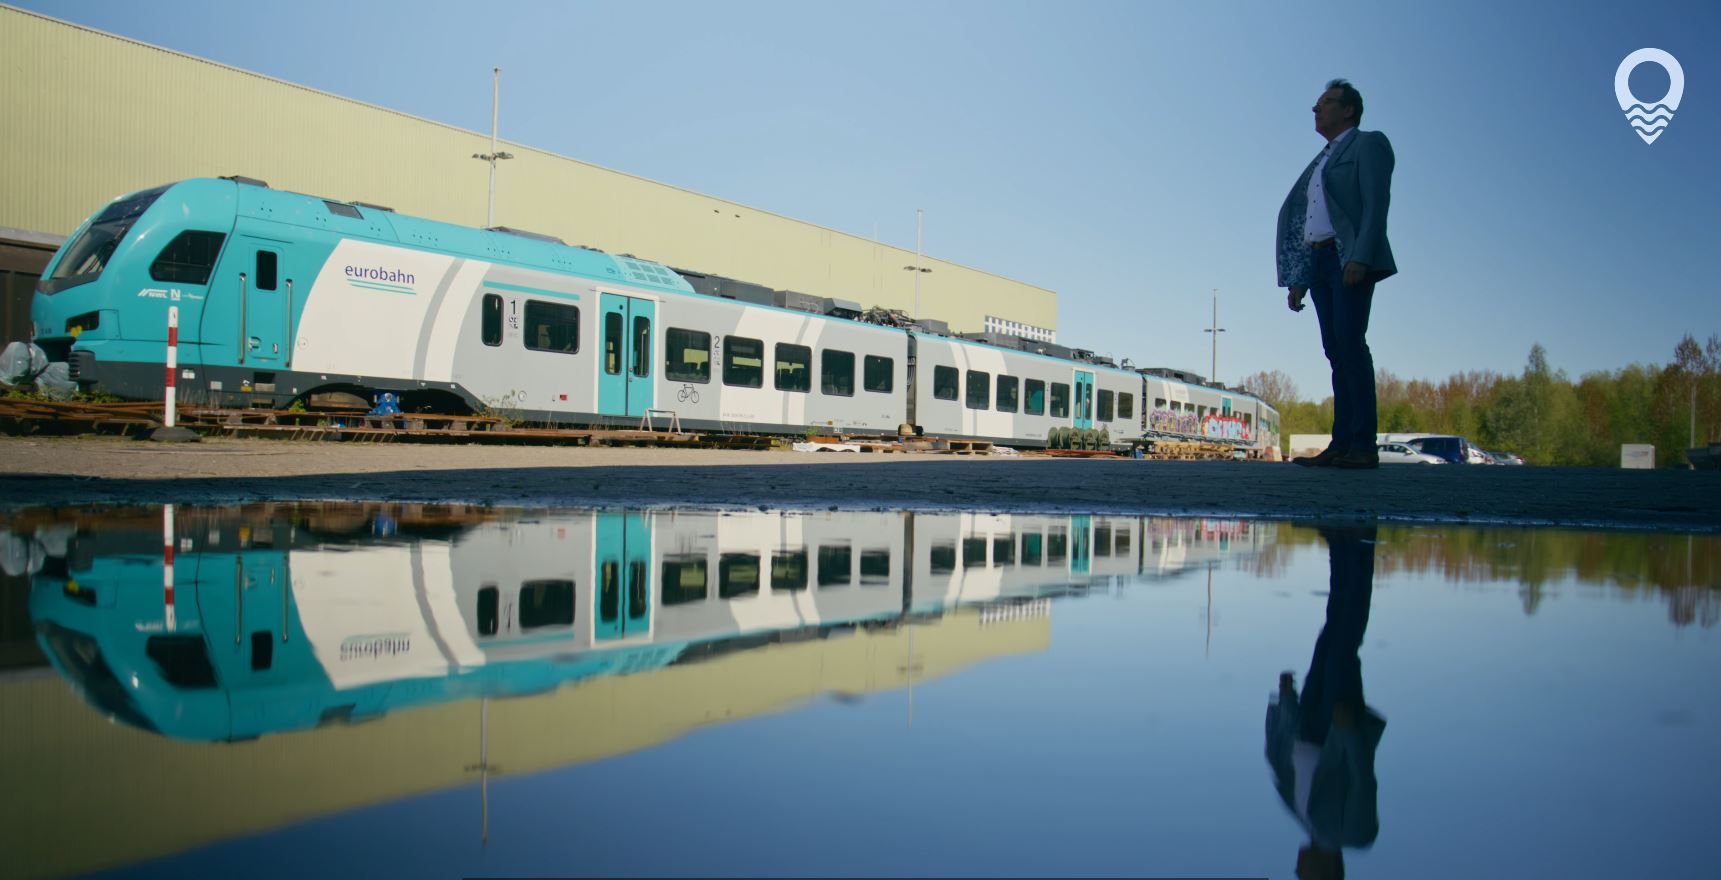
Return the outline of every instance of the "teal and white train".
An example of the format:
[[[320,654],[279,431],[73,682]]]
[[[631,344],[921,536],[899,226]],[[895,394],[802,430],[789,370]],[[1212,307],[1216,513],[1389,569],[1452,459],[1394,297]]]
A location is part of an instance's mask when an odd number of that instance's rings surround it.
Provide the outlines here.
[[[504,408],[528,420],[569,425],[637,425],[648,410],[674,411],[686,429],[801,434],[811,427],[851,433],[896,434],[902,426],[931,435],[1040,447],[1074,436],[1119,446],[1154,440],[1198,437],[1228,442],[1247,455],[1262,455],[1278,445],[1278,414],[1249,393],[1180,380],[1175,372],[1126,369],[1080,350],[1007,337],[962,337],[876,325],[815,298],[781,292],[757,302],[698,292],[691,273],[509,229],[472,229],[399,214],[387,209],[271,189],[257,180],[191,179],[124,196],[100,209],[67,240],[47,268],[32,304],[33,338],[53,360],[66,361],[80,387],[139,400],[164,395],[168,310],[179,309],[177,390],[180,400],[218,406],[282,408],[317,394],[344,393],[369,401],[383,391],[397,394],[404,410],[449,413]]]

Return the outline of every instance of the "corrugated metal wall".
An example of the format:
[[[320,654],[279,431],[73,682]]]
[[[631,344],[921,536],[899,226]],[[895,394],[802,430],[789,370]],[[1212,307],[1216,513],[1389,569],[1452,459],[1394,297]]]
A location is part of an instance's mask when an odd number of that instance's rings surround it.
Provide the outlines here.
[[[9,8],[0,8],[0,116],[9,134],[0,167],[0,226],[64,235],[102,203],[123,193],[186,177],[242,174],[264,179],[273,186],[332,198],[382,203],[404,212],[477,227],[485,221],[487,187],[483,166],[469,157],[490,150],[487,137]],[[903,309],[913,306],[912,252],[514,144],[504,146],[518,157],[501,165],[496,214],[501,224],[557,235],[567,241],[787,289]],[[981,330],[987,313],[1050,329],[1056,326],[1055,292],[928,257],[933,274],[922,276],[921,312],[961,330]]]

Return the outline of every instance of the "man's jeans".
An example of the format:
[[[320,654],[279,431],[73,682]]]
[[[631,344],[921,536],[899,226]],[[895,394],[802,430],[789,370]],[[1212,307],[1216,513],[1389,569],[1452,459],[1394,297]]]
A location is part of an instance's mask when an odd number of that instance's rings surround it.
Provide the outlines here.
[[[1309,291],[1317,314],[1324,351],[1331,366],[1334,401],[1334,416],[1332,448],[1341,452],[1376,454],[1377,415],[1374,365],[1366,339],[1374,287],[1371,281],[1351,288],[1343,285],[1343,270],[1337,246],[1315,250],[1314,281]]]

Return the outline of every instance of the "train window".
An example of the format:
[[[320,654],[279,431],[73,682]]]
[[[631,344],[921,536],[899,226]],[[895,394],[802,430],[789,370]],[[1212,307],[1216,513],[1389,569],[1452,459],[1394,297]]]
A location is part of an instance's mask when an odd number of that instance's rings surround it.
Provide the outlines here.
[[[501,296],[496,294],[487,294],[482,298],[481,315],[481,339],[484,345],[493,347],[501,345],[503,335],[503,301]]]
[[[853,352],[827,349],[821,353],[821,379],[820,384],[822,393],[837,396],[853,396],[855,387],[855,360]]]
[[[756,554],[726,553],[719,557],[719,598],[726,599],[758,593],[760,585],[760,557]]]
[[[1046,384],[1043,380],[1027,379],[1025,383],[1025,398],[1024,413],[1030,415],[1043,415],[1045,411],[1045,400]]]
[[[992,558],[994,566],[1015,565],[1015,535],[1010,535],[993,537],[992,546]]]
[[[531,300],[527,300],[524,311],[525,325],[525,346],[532,350],[574,353],[578,352],[579,309],[574,306]]]
[[[1094,556],[1099,557],[1108,557],[1112,555],[1112,532],[1109,526],[1100,525],[1095,527],[1094,534]]]
[[[1110,421],[1114,419],[1114,392],[1102,389],[1097,392],[1097,401],[1098,409],[1096,418],[1101,421]]]
[[[621,356],[623,315],[617,311],[604,314],[603,355],[603,372],[609,375],[619,375],[621,368]]]
[[[1042,558],[1042,546],[1043,540],[1042,535],[1035,533],[1022,535],[1022,565],[1041,566]]]
[[[619,620],[621,601],[621,568],[619,562],[613,560],[606,560],[601,564],[599,572],[599,585],[598,616],[600,621],[611,622]]]
[[[987,561],[987,539],[980,537],[962,539],[962,559],[964,568],[985,568]]]
[[[670,327],[666,332],[666,377],[671,381],[709,383],[711,360],[710,356],[711,334],[704,332]]]
[[[1065,383],[1059,383],[1053,382],[1051,386],[1050,401],[1050,415],[1054,418],[1064,418],[1069,416],[1070,392],[1070,386]]]
[[[1120,419],[1132,419],[1134,416],[1133,411],[1134,407],[1133,400],[1133,394],[1129,393],[1119,393],[1117,403],[1117,417]]]
[[[1118,556],[1127,556],[1130,551],[1131,545],[1131,535],[1129,531],[1119,531],[1115,533],[1115,551]]]
[[[933,389],[935,398],[943,400],[957,400],[958,378],[958,372],[954,367],[936,366],[933,372]]]
[[[477,596],[477,615],[478,635],[483,636],[494,636],[498,631],[499,611],[499,589],[493,585],[486,585],[479,590]]]
[[[662,605],[667,606],[679,605],[702,600],[706,597],[708,576],[708,562],[704,556],[665,556],[662,567]]]
[[[274,291],[278,288],[278,256],[276,252],[267,250],[258,250],[256,254],[256,272],[253,282],[254,289]]]
[[[991,389],[991,375],[986,372],[969,370],[966,375],[966,404],[968,408],[982,410],[988,409],[990,405]]]
[[[888,549],[862,551],[860,558],[860,582],[863,586],[888,584],[890,580],[891,564],[891,555]]]
[[[271,668],[273,655],[274,635],[272,631],[254,631],[251,635],[250,667],[252,671],[265,671]]]
[[[956,553],[954,544],[948,543],[942,543],[931,547],[929,557],[931,574],[948,574],[954,572]]]
[[[844,546],[820,546],[818,552],[818,583],[819,587],[844,586],[851,582],[852,574],[852,557],[851,548]]]
[[[1019,379],[1013,376],[1001,375],[997,377],[995,407],[998,411],[1014,413],[1018,410]]]
[[[811,347],[786,343],[778,343],[775,347],[775,388],[782,391],[811,392]]]
[[[632,374],[637,377],[648,377],[650,373],[649,367],[651,348],[651,319],[641,316],[635,316],[633,324]]]
[[[1251,414],[1245,413],[1242,416],[1243,427],[1250,428],[1252,420]]]
[[[214,667],[209,657],[207,643],[203,635],[153,635],[146,638],[145,653],[156,665],[161,678],[176,688],[189,690],[216,688],[217,682]]]
[[[93,280],[100,275],[118,244],[126,235],[136,220],[165,191],[166,186],[138,193],[129,199],[112,203],[99,214],[76,240],[63,252],[50,276],[42,282],[44,293],[53,293]]]
[[[156,281],[200,285],[207,283],[225,236],[219,232],[187,230],[182,232],[164,247],[150,266],[150,277]]]
[[[574,622],[574,608],[575,584],[573,580],[560,579],[526,580],[521,586],[518,598],[518,620],[522,631],[548,626],[568,626]]]
[[[1156,398],[1154,405],[1155,409],[1164,410],[1167,408],[1167,401],[1162,398]]]
[[[773,556],[771,574],[771,590],[776,591],[794,591],[805,590],[808,585],[808,555],[804,547],[790,551],[779,550]]]
[[[647,578],[648,563],[638,559],[629,562],[628,568],[629,578],[629,603],[627,613],[628,618],[635,620],[643,619],[646,615],[648,599],[647,592],[648,587]]]
[[[864,359],[863,388],[870,392],[891,393],[894,388],[894,362],[892,358],[870,355],[866,355]]]
[[[1048,532],[1046,539],[1046,561],[1048,565],[1062,563],[1065,559],[1067,554],[1068,540],[1068,535],[1060,529]]]
[[[729,336],[724,341],[724,358],[723,381],[725,385],[755,388],[762,388],[763,366],[763,342],[757,339]]]

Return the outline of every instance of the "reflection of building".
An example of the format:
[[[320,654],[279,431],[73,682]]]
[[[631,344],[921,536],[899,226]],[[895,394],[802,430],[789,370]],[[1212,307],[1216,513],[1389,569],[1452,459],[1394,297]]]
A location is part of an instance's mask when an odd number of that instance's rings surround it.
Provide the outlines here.
[[[0,840],[11,876],[59,875],[121,865],[329,814],[474,782],[468,768],[479,756],[479,700],[469,699],[398,712],[365,724],[329,726],[301,733],[216,746],[172,740],[105,721],[50,675],[1,680],[0,775],[14,794],[0,803]],[[848,637],[770,645],[634,675],[598,678],[538,696],[488,701],[487,761],[512,777],[651,747],[701,727],[782,710],[822,694],[866,694],[903,687],[911,669],[916,680],[935,679],[989,658],[1047,649],[1050,638],[1049,616],[982,623],[980,610],[964,610],[910,627],[861,630]],[[907,664],[911,628],[915,663]]]

